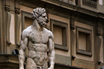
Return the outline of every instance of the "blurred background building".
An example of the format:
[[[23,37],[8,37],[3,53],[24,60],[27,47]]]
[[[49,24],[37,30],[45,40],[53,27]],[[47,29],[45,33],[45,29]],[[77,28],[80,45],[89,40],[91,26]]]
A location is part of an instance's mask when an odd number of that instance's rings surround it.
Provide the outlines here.
[[[23,29],[32,24],[32,16],[31,12],[32,12],[34,8],[38,7],[42,7],[46,8],[49,20],[49,22],[46,28],[52,31],[54,35],[55,49],[56,54],[55,65],[55,69],[104,69],[103,67],[104,63],[104,0],[0,0],[0,69],[19,69],[18,52],[18,51],[20,44],[21,33]],[[26,55],[28,54],[27,51],[29,50],[26,50]]]

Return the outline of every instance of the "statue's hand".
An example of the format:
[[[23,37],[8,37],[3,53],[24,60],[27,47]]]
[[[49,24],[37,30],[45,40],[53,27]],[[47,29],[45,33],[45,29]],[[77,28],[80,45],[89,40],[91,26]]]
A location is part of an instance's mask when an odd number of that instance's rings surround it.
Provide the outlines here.
[[[48,69],[55,69],[53,67],[49,67]]]
[[[25,69],[22,67],[18,68],[21,69]]]

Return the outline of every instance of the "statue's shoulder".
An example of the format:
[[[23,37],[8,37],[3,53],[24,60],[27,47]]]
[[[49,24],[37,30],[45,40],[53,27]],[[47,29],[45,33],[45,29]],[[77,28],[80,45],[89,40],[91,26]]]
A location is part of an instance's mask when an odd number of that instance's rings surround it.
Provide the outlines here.
[[[48,35],[49,33],[49,37],[53,39],[54,38],[53,33],[49,30],[45,28],[45,29],[47,32]]]
[[[22,36],[27,37],[31,31],[31,26],[27,27],[27,28],[23,30],[22,35]]]

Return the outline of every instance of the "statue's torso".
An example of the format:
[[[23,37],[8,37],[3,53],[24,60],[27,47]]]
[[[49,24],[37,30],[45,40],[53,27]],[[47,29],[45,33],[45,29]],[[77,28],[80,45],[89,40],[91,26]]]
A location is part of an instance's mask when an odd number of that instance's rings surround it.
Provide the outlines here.
[[[50,37],[49,32],[48,34],[47,30],[40,31],[34,30],[33,30],[29,33],[28,40],[29,40],[28,47],[29,52],[28,56],[33,59],[37,66],[38,65],[43,65],[45,61],[46,62],[48,58],[47,56],[48,46],[49,45],[47,45],[49,37]]]

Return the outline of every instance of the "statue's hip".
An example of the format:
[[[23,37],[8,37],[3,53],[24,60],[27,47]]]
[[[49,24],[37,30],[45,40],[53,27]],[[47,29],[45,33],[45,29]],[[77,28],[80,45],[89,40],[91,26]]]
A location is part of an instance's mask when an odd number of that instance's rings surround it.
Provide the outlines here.
[[[36,63],[33,59],[28,57],[27,60],[26,65],[26,69],[48,69],[48,64],[46,60],[43,65],[39,65],[37,64]]]

